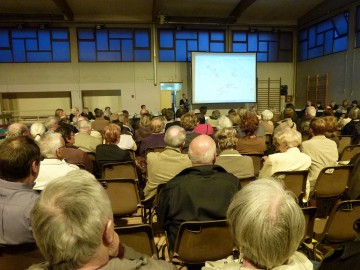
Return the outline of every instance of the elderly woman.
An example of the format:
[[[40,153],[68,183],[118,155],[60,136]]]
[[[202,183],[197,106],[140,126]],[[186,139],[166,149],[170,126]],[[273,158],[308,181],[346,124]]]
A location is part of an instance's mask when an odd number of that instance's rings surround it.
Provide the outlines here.
[[[243,156],[235,149],[238,141],[236,129],[232,128],[225,128],[218,131],[215,135],[216,142],[220,152],[216,159],[215,165],[218,165],[222,167],[228,172],[234,174],[238,179],[253,177],[254,175],[254,167],[252,158],[247,156]]]
[[[135,130],[135,140],[138,145],[139,146],[143,138],[144,138],[151,135],[150,123],[151,121],[151,115],[147,113],[146,113],[142,115],[141,114],[139,127]],[[120,117],[119,118],[120,120]]]
[[[267,178],[271,177],[275,173],[281,171],[293,171],[306,170],[310,167],[311,163],[311,158],[307,154],[301,153],[298,147],[301,143],[301,133],[289,127],[284,127],[278,130],[274,135],[274,139],[278,147],[279,153],[272,154],[267,157],[263,157],[265,161],[259,175],[260,178]]]
[[[288,126],[296,130],[296,124],[293,120],[295,113],[295,112],[293,108],[287,107],[289,108],[285,108],[283,112],[283,117],[284,119],[278,122],[278,127],[283,126],[283,125]]]
[[[256,133],[258,129],[259,124],[259,120],[256,113],[247,111],[241,119],[240,128],[245,135],[244,137],[239,137],[237,145],[236,150],[243,154],[263,154],[266,148],[265,138],[257,136]]]
[[[296,251],[305,233],[305,220],[302,211],[295,200],[288,191],[284,190],[283,186],[278,181],[265,179],[261,179],[252,182],[241,189],[234,197],[227,211],[227,217],[229,221],[232,236],[240,252],[240,259],[235,261],[232,257],[214,262],[207,262],[203,270],[218,269],[234,270],[261,269],[284,270],[293,270],[297,269],[308,270],[312,270],[314,265],[302,254]]]
[[[232,123],[230,119],[226,116],[222,115],[224,116],[220,116],[217,121],[216,128],[218,130],[222,129],[223,128],[228,128],[232,127]]]
[[[46,131],[46,129],[43,123],[39,122],[35,122],[31,125],[30,129],[30,133],[32,137],[35,141],[39,141],[41,137]]]
[[[271,121],[273,117],[273,113],[269,110],[264,110],[261,114],[261,119],[259,125],[263,127],[265,131],[265,135],[266,134],[272,135],[274,131],[274,125],[272,121]]]
[[[202,134],[193,131],[197,124],[197,119],[195,115],[193,114],[187,113],[183,115],[182,114],[180,121],[180,126],[184,128],[186,132],[186,136],[185,143],[184,147],[188,147],[191,141],[196,137]]]
[[[105,144],[98,145],[96,148],[96,161],[100,170],[104,164],[109,163],[115,162],[130,161],[131,159],[129,152],[126,151],[119,148],[117,144],[120,142],[120,138],[121,130],[119,126],[115,124],[110,124],[104,128],[104,134]]]

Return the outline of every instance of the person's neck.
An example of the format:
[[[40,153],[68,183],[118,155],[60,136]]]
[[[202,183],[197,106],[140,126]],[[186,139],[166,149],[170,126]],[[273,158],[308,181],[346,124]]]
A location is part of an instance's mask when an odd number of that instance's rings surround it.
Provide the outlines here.
[[[87,263],[79,268],[77,269],[80,270],[90,270],[99,269],[106,265],[107,264],[109,260],[109,256],[107,251],[104,247],[100,247],[100,248],[93,258]]]
[[[213,163],[203,164],[196,163],[192,163],[192,167],[202,166],[213,165]]]

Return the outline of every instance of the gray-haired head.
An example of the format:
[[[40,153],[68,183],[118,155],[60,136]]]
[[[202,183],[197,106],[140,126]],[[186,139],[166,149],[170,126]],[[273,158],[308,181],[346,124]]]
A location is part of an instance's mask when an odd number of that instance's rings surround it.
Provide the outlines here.
[[[166,131],[164,139],[165,144],[168,146],[176,148],[182,147],[184,143],[186,138],[186,134],[185,129],[179,126],[175,125],[170,127],[166,130]]]
[[[309,118],[314,118],[316,115],[316,108],[313,106],[308,106],[306,109],[305,113],[308,119]]]
[[[45,133],[46,129],[43,123],[39,122],[35,122],[31,125],[30,129],[30,133],[32,137],[35,141],[39,141],[42,135]]]
[[[47,133],[40,139],[39,144],[41,155],[46,158],[62,158],[62,155],[59,156],[60,152],[59,153],[60,148],[64,147],[65,143],[60,133]]]
[[[28,127],[25,124],[21,123],[12,123],[8,128],[7,132],[7,136],[5,137],[9,138],[21,136],[29,136],[30,134]]]
[[[229,128],[233,126],[233,125],[230,119],[226,116],[220,116],[217,121],[216,128],[219,130],[223,128]]]
[[[269,110],[264,110],[261,114],[261,116],[262,120],[266,121],[270,121],[273,117],[273,113]]]
[[[282,184],[276,180],[260,179],[250,183],[240,190],[234,197],[228,209],[227,214],[233,237],[243,256],[263,269],[269,269],[284,264],[294,253],[297,249],[304,235],[305,229],[305,218],[293,195],[284,189]]]
[[[37,245],[49,265],[48,269],[60,270],[71,269],[78,269],[90,261],[96,256],[103,241],[103,234],[107,224],[112,218],[112,213],[110,201],[104,189],[96,180],[94,176],[84,170],[75,170],[62,177],[52,180],[42,192],[39,199],[35,204],[31,214],[32,228]]]

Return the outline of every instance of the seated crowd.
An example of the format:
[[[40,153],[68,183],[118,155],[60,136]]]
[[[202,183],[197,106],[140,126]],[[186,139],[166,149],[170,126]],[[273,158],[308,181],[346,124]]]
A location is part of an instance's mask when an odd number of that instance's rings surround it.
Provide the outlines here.
[[[352,145],[360,142],[360,109],[355,101],[350,108],[346,103],[338,107],[334,101],[322,111],[308,103],[303,112],[303,117],[298,119],[293,104],[288,104],[279,118],[275,119],[274,113],[266,109],[259,115],[254,107],[229,110],[228,115],[222,115],[215,109],[208,118],[205,105],[191,113],[181,107],[175,112],[171,109],[162,109],[162,115],[154,117],[148,112],[145,105],[141,106],[140,119],[130,118],[127,110],[113,114],[108,106],[103,110],[96,108],[93,113],[85,106],[80,114],[79,108],[73,108],[68,118],[64,110],[58,109],[43,122],[33,123],[30,128],[21,123],[13,123],[8,127],[7,138],[0,142],[0,245],[17,245],[36,242],[44,258],[44,264],[34,265],[31,269],[174,269],[172,264],[147,257],[121,244],[114,230],[114,222],[109,199],[101,186],[94,180],[102,178],[102,168],[106,163],[133,162],[138,172],[139,192],[145,201],[157,197],[157,220],[167,233],[169,250],[173,249],[181,222],[195,220],[202,221],[228,219],[236,246],[240,252],[240,259],[232,258],[206,263],[204,269],[287,269],[313,269],[311,262],[297,251],[304,234],[305,220],[296,198],[286,191],[280,181],[272,177],[278,172],[308,170],[307,182],[304,203],[308,202],[320,171],[325,167],[337,165],[339,158],[339,134],[351,136]],[[352,181],[351,200],[360,198],[360,185]],[[356,161],[354,171],[358,170],[360,162]]]

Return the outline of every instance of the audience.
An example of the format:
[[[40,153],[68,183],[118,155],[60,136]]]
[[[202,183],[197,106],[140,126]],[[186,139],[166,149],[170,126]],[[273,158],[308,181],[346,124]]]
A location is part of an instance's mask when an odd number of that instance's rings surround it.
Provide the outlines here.
[[[288,126],[296,130],[297,128],[296,124],[293,120],[295,113],[294,109],[289,107],[287,108],[285,108],[283,112],[283,117],[284,119],[278,122],[278,127],[280,127],[284,125]]]
[[[51,133],[55,132],[55,131],[59,126],[59,118],[58,118],[54,116],[50,116],[45,120],[44,125],[45,126],[47,130],[46,133]]]
[[[232,197],[240,188],[239,180],[233,175],[228,173],[220,166],[213,165],[216,159],[216,145],[212,138],[206,135],[200,135],[194,138],[190,144],[188,154],[192,163],[192,167],[185,169],[169,181],[160,194],[158,209],[158,220],[167,233],[170,251],[173,249],[178,229],[180,224],[185,221],[196,220],[211,220],[224,219],[226,211]]]
[[[261,119],[259,125],[260,126],[264,129],[265,134],[267,134],[272,135],[274,131],[274,125],[272,121],[271,121],[273,117],[273,113],[269,110],[264,110],[261,114]]]
[[[102,138],[100,137],[95,137],[90,135],[91,133],[91,123],[86,120],[82,120],[78,122],[79,131],[75,136],[75,141],[74,145],[84,152],[90,152],[95,153],[97,145],[101,144],[102,142]]]
[[[15,245],[34,242],[30,218],[30,212],[34,204],[38,197],[38,193],[32,189],[34,182],[38,175],[40,163],[40,150],[35,141],[28,137],[24,136],[6,138],[0,145],[0,207],[1,211],[0,218],[0,245]]]
[[[90,111],[89,111],[88,107],[84,107],[82,112],[81,115],[82,116],[87,118],[87,120],[94,120],[95,118],[92,112]]]
[[[304,141],[301,145],[302,152],[310,156],[311,160],[311,165],[309,169],[308,180],[310,184],[310,188],[313,189],[317,178],[322,168],[329,166],[335,166],[338,159],[338,152],[337,147],[335,142],[325,137],[325,133],[327,132],[327,128],[326,121],[322,118],[313,118],[310,123],[310,131],[313,136],[310,140]],[[307,187],[307,196],[309,195],[309,191]]]
[[[151,131],[150,127],[151,119],[151,115],[147,113],[140,115],[140,122],[139,129],[138,127],[135,131],[135,142],[136,142],[138,146],[138,148],[141,143],[141,142],[145,137],[150,136],[152,132]]]
[[[301,122],[300,127],[300,131],[305,140],[310,138],[310,133],[309,129],[310,123],[311,120],[316,117],[316,108],[312,106],[308,106],[307,108],[306,106],[305,114],[303,119]]]
[[[95,151],[96,161],[99,169],[101,170],[103,165],[107,163],[120,162],[127,161],[131,161],[130,152],[120,149],[117,144],[119,143],[120,139],[120,135],[121,131],[119,126],[115,124],[110,124],[104,128],[104,134],[105,144],[101,144],[96,147],[96,153]]]
[[[180,125],[185,129],[186,133],[186,138],[184,147],[189,147],[190,142],[196,137],[202,134],[193,131],[197,124],[197,119],[195,115],[193,114],[187,113],[183,115],[182,114],[180,121]]]
[[[77,170],[80,168],[75,165],[67,163],[64,159],[63,160],[64,156],[63,152],[65,148],[65,142],[60,133],[50,133],[43,136],[39,142],[39,145],[42,157],[45,157],[40,163],[40,169],[38,177],[36,179],[34,187],[35,190],[43,190],[49,182],[56,178],[64,175],[69,172],[73,170]]]
[[[268,178],[272,177],[274,173],[282,171],[291,171],[308,170],[311,164],[311,158],[307,154],[301,153],[298,147],[301,143],[301,133],[287,126],[283,126],[281,129],[277,129],[277,131],[274,135],[274,140],[276,143],[279,153],[272,154],[268,156],[263,158],[265,161],[261,170],[259,174],[259,178]],[[308,183],[308,188],[310,188],[310,183]]]
[[[38,246],[46,261],[45,263],[34,265],[28,269],[33,270],[47,269],[49,270],[74,269],[155,269],[177,269],[173,265],[167,262],[153,259],[137,252],[121,243],[119,237],[114,230],[114,224],[110,201],[105,191],[92,175],[84,171],[76,171],[59,178],[55,181],[51,182],[41,194],[32,211],[31,217],[35,239]]]
[[[165,131],[170,127],[174,125],[176,125],[180,126],[180,120],[183,115],[187,113],[187,110],[184,108],[180,108],[176,111],[175,116],[175,121],[166,123],[165,130]]]
[[[259,124],[259,120],[256,113],[247,111],[242,117],[241,119],[240,130],[246,135],[243,137],[239,137],[237,145],[236,150],[243,154],[263,154],[266,148],[265,137],[258,137],[256,134]]]
[[[186,135],[185,131],[182,127],[174,125],[170,127],[165,134],[164,141],[166,145],[165,149],[162,153],[156,152],[152,152],[148,153],[147,157],[147,161],[148,179],[144,191],[145,200],[152,198],[156,194],[157,188],[159,184],[167,183],[171,179],[179,173],[186,168],[191,167],[191,162],[189,158],[186,154],[181,154],[182,147],[184,146]]]
[[[96,118],[91,124],[92,129],[101,133],[105,130],[103,129],[110,124],[110,121],[104,118],[104,114],[102,110],[101,109],[97,109],[99,110],[96,110],[95,115]]]
[[[30,130],[31,137],[36,141],[39,141],[41,137],[42,136],[43,136],[46,131],[46,129],[43,123],[39,122],[35,122],[31,125]]]
[[[216,158],[215,165],[218,165],[224,168],[227,172],[231,173],[240,179],[245,178],[254,177],[254,167],[252,158],[247,156],[242,156],[236,149],[238,139],[236,130],[233,128],[223,128],[216,133],[215,137],[220,153]]]
[[[216,128],[218,130],[220,130],[224,128],[230,128],[232,127],[232,123],[230,119],[226,116],[222,115],[224,116],[220,116],[217,121]]]
[[[239,269],[258,269],[287,270],[294,269],[312,270],[314,265],[302,254],[297,251],[305,232],[305,219],[302,211],[293,197],[289,192],[284,190],[283,186],[275,180],[260,179],[252,182],[247,185],[234,196],[227,212],[227,218],[228,218],[233,239],[240,252],[240,258],[235,260],[233,257],[215,262],[207,262],[203,270],[218,269],[236,270]]]
[[[348,123],[342,128],[341,135],[347,135],[354,136],[356,133],[358,128],[359,130],[360,128],[360,109],[356,107],[352,109],[351,109],[349,113],[349,118],[352,120]]]
[[[21,136],[25,136],[30,137],[30,132],[28,128],[25,124],[21,123],[14,123],[10,125],[9,126],[7,132],[6,138],[9,138]]]
[[[214,110],[213,109],[212,114],[209,118],[208,120],[208,124],[210,124],[213,128],[216,127],[217,122],[218,118],[222,115],[221,114],[219,110]]]
[[[198,113],[194,115],[197,119],[197,124],[195,128],[194,127],[193,132],[200,133],[200,134],[212,136],[214,133],[213,127],[209,124],[207,124],[205,120],[205,116],[203,114],[199,113]]]
[[[148,148],[165,147],[164,138],[165,134],[164,133],[165,123],[160,117],[156,117],[151,120],[150,125],[151,134],[147,137],[143,138],[140,144],[139,153],[141,156],[145,156],[146,150]]]

